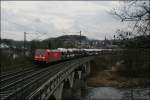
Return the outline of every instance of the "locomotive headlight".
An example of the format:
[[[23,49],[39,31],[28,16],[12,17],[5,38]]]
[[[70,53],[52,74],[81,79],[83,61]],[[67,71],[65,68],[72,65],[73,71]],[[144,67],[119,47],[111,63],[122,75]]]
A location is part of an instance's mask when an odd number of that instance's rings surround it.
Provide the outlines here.
[[[42,57],[42,59],[45,59],[45,57]]]
[[[36,55],[35,58],[38,58]]]

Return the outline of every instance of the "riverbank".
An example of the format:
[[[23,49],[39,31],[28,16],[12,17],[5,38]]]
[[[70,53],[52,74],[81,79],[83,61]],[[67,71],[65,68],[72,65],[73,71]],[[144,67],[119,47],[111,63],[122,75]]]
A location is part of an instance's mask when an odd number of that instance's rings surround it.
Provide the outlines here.
[[[102,87],[100,86],[105,87],[105,86],[108,87],[106,86],[115,87],[121,88],[136,87],[145,87],[149,86],[150,82],[150,80],[146,78],[128,78],[116,75],[118,74],[115,73],[117,73],[116,71],[108,70],[104,70],[102,71],[101,71],[97,74],[94,76],[88,77],[87,84],[88,86],[95,87]]]
[[[128,77],[121,75],[117,74],[120,73],[118,69],[118,65],[119,66],[121,62],[120,62],[115,59],[115,60],[111,58],[115,58],[114,57],[110,57],[110,55],[105,55],[107,56],[98,57],[94,60],[92,65],[91,66],[91,73],[88,78],[87,81],[87,85],[90,87],[110,87],[123,88],[127,88],[134,87],[132,88],[136,87],[134,88],[143,87],[141,88],[150,87],[150,81],[148,77]]]

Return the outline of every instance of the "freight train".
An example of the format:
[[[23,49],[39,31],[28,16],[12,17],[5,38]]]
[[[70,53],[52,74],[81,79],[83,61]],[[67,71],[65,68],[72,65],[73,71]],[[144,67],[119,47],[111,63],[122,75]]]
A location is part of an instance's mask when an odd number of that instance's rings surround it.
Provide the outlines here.
[[[100,54],[100,51],[103,51],[100,49],[69,49],[59,48],[55,50],[45,49],[38,49],[35,51],[34,60],[36,64],[43,64],[43,63],[45,64],[54,62],[68,59],[79,57],[89,56],[96,55]]]

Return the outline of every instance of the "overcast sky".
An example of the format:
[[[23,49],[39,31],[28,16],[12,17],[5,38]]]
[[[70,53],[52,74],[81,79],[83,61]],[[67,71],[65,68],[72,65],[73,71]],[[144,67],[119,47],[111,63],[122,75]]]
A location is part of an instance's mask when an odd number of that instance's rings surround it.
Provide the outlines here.
[[[118,1],[65,1],[1,1],[1,34],[2,38],[6,38],[18,40],[23,40],[23,34],[24,32],[31,33],[48,33],[44,35],[27,34],[27,40],[29,40],[36,39],[38,36],[38,39],[43,39],[51,37],[55,37],[57,36],[74,34],[78,35],[80,30],[82,31],[82,34],[92,39],[103,39],[106,37],[104,36],[111,38],[116,30],[117,29],[126,27],[125,23],[120,22],[120,20],[114,17],[110,14],[109,13],[111,9],[119,6],[120,2]]]

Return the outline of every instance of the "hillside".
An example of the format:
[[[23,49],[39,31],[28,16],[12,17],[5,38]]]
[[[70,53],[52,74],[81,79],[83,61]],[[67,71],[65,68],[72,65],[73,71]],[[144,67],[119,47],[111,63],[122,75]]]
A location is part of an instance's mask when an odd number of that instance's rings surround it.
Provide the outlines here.
[[[104,41],[100,40],[91,40],[86,37],[87,36],[73,35],[65,35],[61,36],[53,38],[49,38],[41,41],[35,40],[30,41],[26,41],[25,44],[26,49],[30,49],[37,48],[48,48],[52,49],[61,48],[104,48],[104,46],[102,42]],[[2,39],[1,42],[1,48],[14,48],[23,49],[24,47],[24,42],[22,41],[17,41],[9,39]]]

